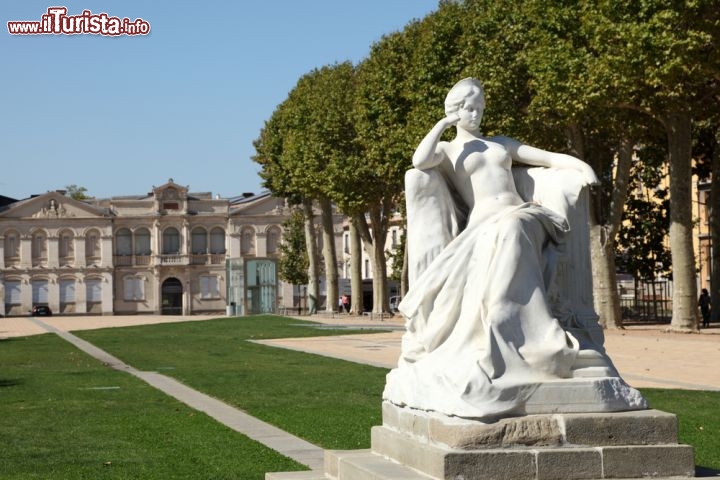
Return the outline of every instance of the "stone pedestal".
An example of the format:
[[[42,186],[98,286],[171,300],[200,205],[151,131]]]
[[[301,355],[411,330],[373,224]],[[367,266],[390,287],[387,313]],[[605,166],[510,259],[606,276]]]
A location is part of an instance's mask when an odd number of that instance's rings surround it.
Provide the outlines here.
[[[606,479],[692,477],[695,473],[693,447],[677,444],[677,420],[675,415],[655,410],[644,410],[608,413],[568,413],[540,414],[504,419],[494,423],[485,423],[399,407],[384,401],[383,406],[383,426],[373,427],[371,449],[351,451],[326,451],[325,472],[273,473],[265,475],[268,480],[332,479],[343,480],[439,479],[526,480],[575,479]]]

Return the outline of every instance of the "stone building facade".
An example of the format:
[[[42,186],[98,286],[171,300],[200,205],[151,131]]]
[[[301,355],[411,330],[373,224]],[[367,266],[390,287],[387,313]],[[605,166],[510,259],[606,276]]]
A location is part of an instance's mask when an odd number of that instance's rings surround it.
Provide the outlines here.
[[[282,236],[282,223],[290,213],[285,201],[266,193],[258,195],[247,194],[234,198],[213,197],[210,193],[194,193],[170,179],[166,184],[153,188],[148,194],[78,201],[64,195],[62,191],[50,192],[0,206],[0,299],[0,316],[28,315],[33,305],[48,305],[55,314],[173,314],[216,313],[231,311],[239,314],[273,312],[298,303],[292,287],[277,279],[275,265]],[[235,285],[227,276],[236,266]],[[262,285],[253,283],[262,271]]]

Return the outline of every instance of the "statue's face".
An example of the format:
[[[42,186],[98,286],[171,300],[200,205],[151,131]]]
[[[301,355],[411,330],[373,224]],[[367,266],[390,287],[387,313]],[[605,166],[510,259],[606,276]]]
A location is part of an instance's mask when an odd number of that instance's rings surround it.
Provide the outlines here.
[[[458,111],[459,120],[457,125],[467,130],[474,130],[478,129],[481,121],[484,109],[484,99],[481,91],[473,91],[465,100],[463,104]]]

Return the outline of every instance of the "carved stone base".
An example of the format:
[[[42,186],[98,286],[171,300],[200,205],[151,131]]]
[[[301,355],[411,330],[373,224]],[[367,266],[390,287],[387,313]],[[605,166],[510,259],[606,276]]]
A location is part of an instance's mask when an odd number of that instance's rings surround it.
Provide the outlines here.
[[[523,480],[633,478],[651,477],[658,478],[692,477],[695,473],[693,447],[677,444],[677,421],[675,415],[655,410],[606,413],[541,414],[506,419],[490,424],[404,408],[383,402],[383,425],[372,428],[372,448],[368,450],[344,451],[326,451],[325,472],[275,473],[265,475],[267,480],[309,480],[332,479],[343,480],[442,479]]]

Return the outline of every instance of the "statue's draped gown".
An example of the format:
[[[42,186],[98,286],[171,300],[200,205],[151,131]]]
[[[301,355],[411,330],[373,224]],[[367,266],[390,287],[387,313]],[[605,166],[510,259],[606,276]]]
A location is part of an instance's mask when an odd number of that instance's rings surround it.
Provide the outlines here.
[[[553,316],[547,293],[568,224],[560,214],[533,202],[507,207],[488,218],[474,222],[471,211],[466,225],[462,226],[464,214],[457,197],[438,170],[411,170],[406,177],[406,193],[408,205],[408,242],[411,261],[411,289],[398,307],[407,320],[399,366],[388,374],[384,398],[396,404],[458,416],[490,419],[513,413],[523,413],[523,404],[541,381],[568,377],[579,348],[578,343]]]

